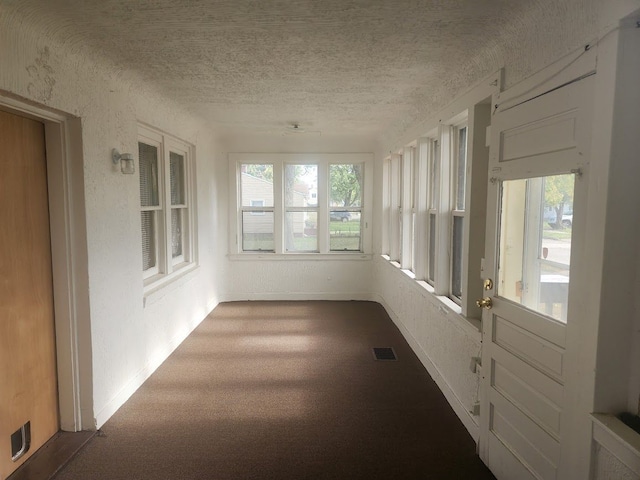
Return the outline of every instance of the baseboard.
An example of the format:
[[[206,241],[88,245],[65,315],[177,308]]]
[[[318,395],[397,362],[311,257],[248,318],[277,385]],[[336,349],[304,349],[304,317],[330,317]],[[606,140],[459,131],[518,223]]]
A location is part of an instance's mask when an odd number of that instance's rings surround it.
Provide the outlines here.
[[[370,299],[379,303],[383,306],[394,323],[398,328],[412,349],[440,389],[450,405],[476,443],[477,444],[479,440],[480,429],[473,419],[472,415],[465,407],[440,373],[437,367],[430,359],[427,353],[424,351],[415,338],[406,328],[399,318],[386,302],[382,296],[378,294],[372,294]]]
[[[125,385],[95,416],[95,424],[97,429],[101,428],[117,411],[138,389],[193,331],[204,319],[206,316],[190,324],[186,332],[182,332],[174,337],[161,349],[157,353],[152,361],[148,361]],[[213,301],[207,304],[207,308],[211,307],[207,315],[218,303]]]
[[[352,300],[363,301],[367,301],[371,300],[371,294],[368,292],[342,292],[338,293],[316,292],[295,292],[281,293],[283,292],[267,293],[262,292],[260,293],[252,292],[250,293],[236,293],[224,295],[222,301],[226,302],[237,301],[296,301],[315,300],[338,301],[347,301]]]

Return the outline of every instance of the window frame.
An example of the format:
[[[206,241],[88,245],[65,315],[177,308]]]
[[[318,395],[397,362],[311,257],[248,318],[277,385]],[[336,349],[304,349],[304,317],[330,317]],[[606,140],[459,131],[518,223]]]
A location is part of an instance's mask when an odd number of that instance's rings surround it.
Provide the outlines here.
[[[462,305],[462,293],[464,290],[464,281],[463,277],[467,264],[467,260],[464,254],[464,242],[465,236],[464,232],[467,226],[466,216],[467,196],[467,184],[469,176],[469,160],[468,155],[469,131],[466,116],[463,122],[451,127],[452,141],[452,146],[450,158],[450,221],[449,252],[450,252],[449,277],[449,298],[459,305]],[[461,246],[459,266],[460,270],[460,287],[461,293],[459,297],[454,293],[455,261],[454,255],[455,249],[455,224],[456,218],[462,218],[462,229],[460,241]],[[464,178],[465,182],[463,190],[463,208],[459,210],[457,202],[459,190],[460,146],[460,132],[465,129],[465,151]]]
[[[143,284],[145,295],[163,286],[178,277],[197,267],[197,243],[195,171],[195,146],[147,125],[138,124],[137,143],[155,146],[158,152],[158,186],[159,206],[152,208],[140,206],[141,215],[143,211],[155,211],[156,221],[154,234],[156,242],[156,266],[142,271]],[[171,152],[180,155],[183,159],[183,172],[182,185],[184,196],[183,203],[172,205],[171,189],[170,160]],[[181,210],[182,254],[172,257],[172,212],[175,208]],[[140,230],[142,236],[142,225]]]
[[[272,259],[303,258],[343,258],[348,255],[357,258],[365,258],[371,254],[372,244],[371,231],[372,191],[372,154],[364,153],[353,153],[317,154],[295,153],[280,154],[270,153],[230,153],[228,158],[229,162],[229,179],[231,191],[230,212],[231,219],[229,233],[229,254],[231,259],[268,258]],[[274,200],[274,243],[275,247],[273,251],[243,251],[242,246],[242,217],[240,173],[241,164],[273,164]],[[332,209],[329,199],[329,167],[334,165],[363,164],[362,206],[354,209],[361,211],[360,242],[360,250],[330,250],[329,225],[329,213]],[[284,197],[284,183],[285,165],[318,165],[318,179],[316,204],[300,207],[285,206]],[[317,212],[318,251],[287,251],[285,243],[285,216],[287,211],[308,211]],[[335,207],[339,210],[354,211],[352,207]]]

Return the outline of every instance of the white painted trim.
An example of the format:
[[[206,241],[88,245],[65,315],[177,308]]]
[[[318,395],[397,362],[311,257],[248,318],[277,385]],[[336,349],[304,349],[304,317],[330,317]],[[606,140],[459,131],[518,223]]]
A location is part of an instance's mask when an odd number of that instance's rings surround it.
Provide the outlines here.
[[[58,388],[60,429],[67,431],[76,431],[93,428],[92,391],[90,320],[88,281],[83,176],[80,120],[55,112],[0,94],[0,109],[19,114],[42,122],[45,127],[51,239]],[[86,366],[82,370],[80,364]]]
[[[640,435],[634,431],[613,415],[603,414],[592,414],[591,417],[593,424],[593,440],[602,446],[634,473],[640,476]]]
[[[370,292],[352,292],[330,293],[306,292],[287,293],[277,292],[269,293],[241,292],[228,294],[224,296],[223,302],[248,301],[303,301],[312,300],[335,301],[372,301]]]
[[[236,254],[228,254],[227,257],[232,261],[256,261],[254,260],[268,261],[355,261],[372,260],[372,254],[354,253],[344,253],[338,252],[322,254],[318,253],[289,253],[285,254],[269,253],[248,252]]]
[[[418,342],[406,328],[395,313],[389,306],[381,295],[374,294],[375,300],[383,306],[390,317],[430,375],[437,385],[477,445],[480,432],[479,426],[473,419],[473,417],[460,400],[441,374],[436,366],[431,360],[426,352],[420,346]]]

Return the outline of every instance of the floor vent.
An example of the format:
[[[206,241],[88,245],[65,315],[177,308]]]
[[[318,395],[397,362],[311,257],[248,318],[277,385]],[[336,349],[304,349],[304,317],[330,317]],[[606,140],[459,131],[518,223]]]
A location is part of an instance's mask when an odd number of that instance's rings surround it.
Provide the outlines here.
[[[373,352],[375,360],[386,361],[395,361],[398,360],[392,347],[374,347]]]

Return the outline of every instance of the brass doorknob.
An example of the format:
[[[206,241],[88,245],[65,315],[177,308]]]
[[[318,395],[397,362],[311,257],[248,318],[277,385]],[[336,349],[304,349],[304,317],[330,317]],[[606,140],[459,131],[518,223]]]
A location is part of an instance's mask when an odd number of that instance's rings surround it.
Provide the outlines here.
[[[488,310],[492,308],[492,298],[490,297],[484,297],[484,298],[477,300],[476,303],[477,307],[482,308],[484,308]]]

